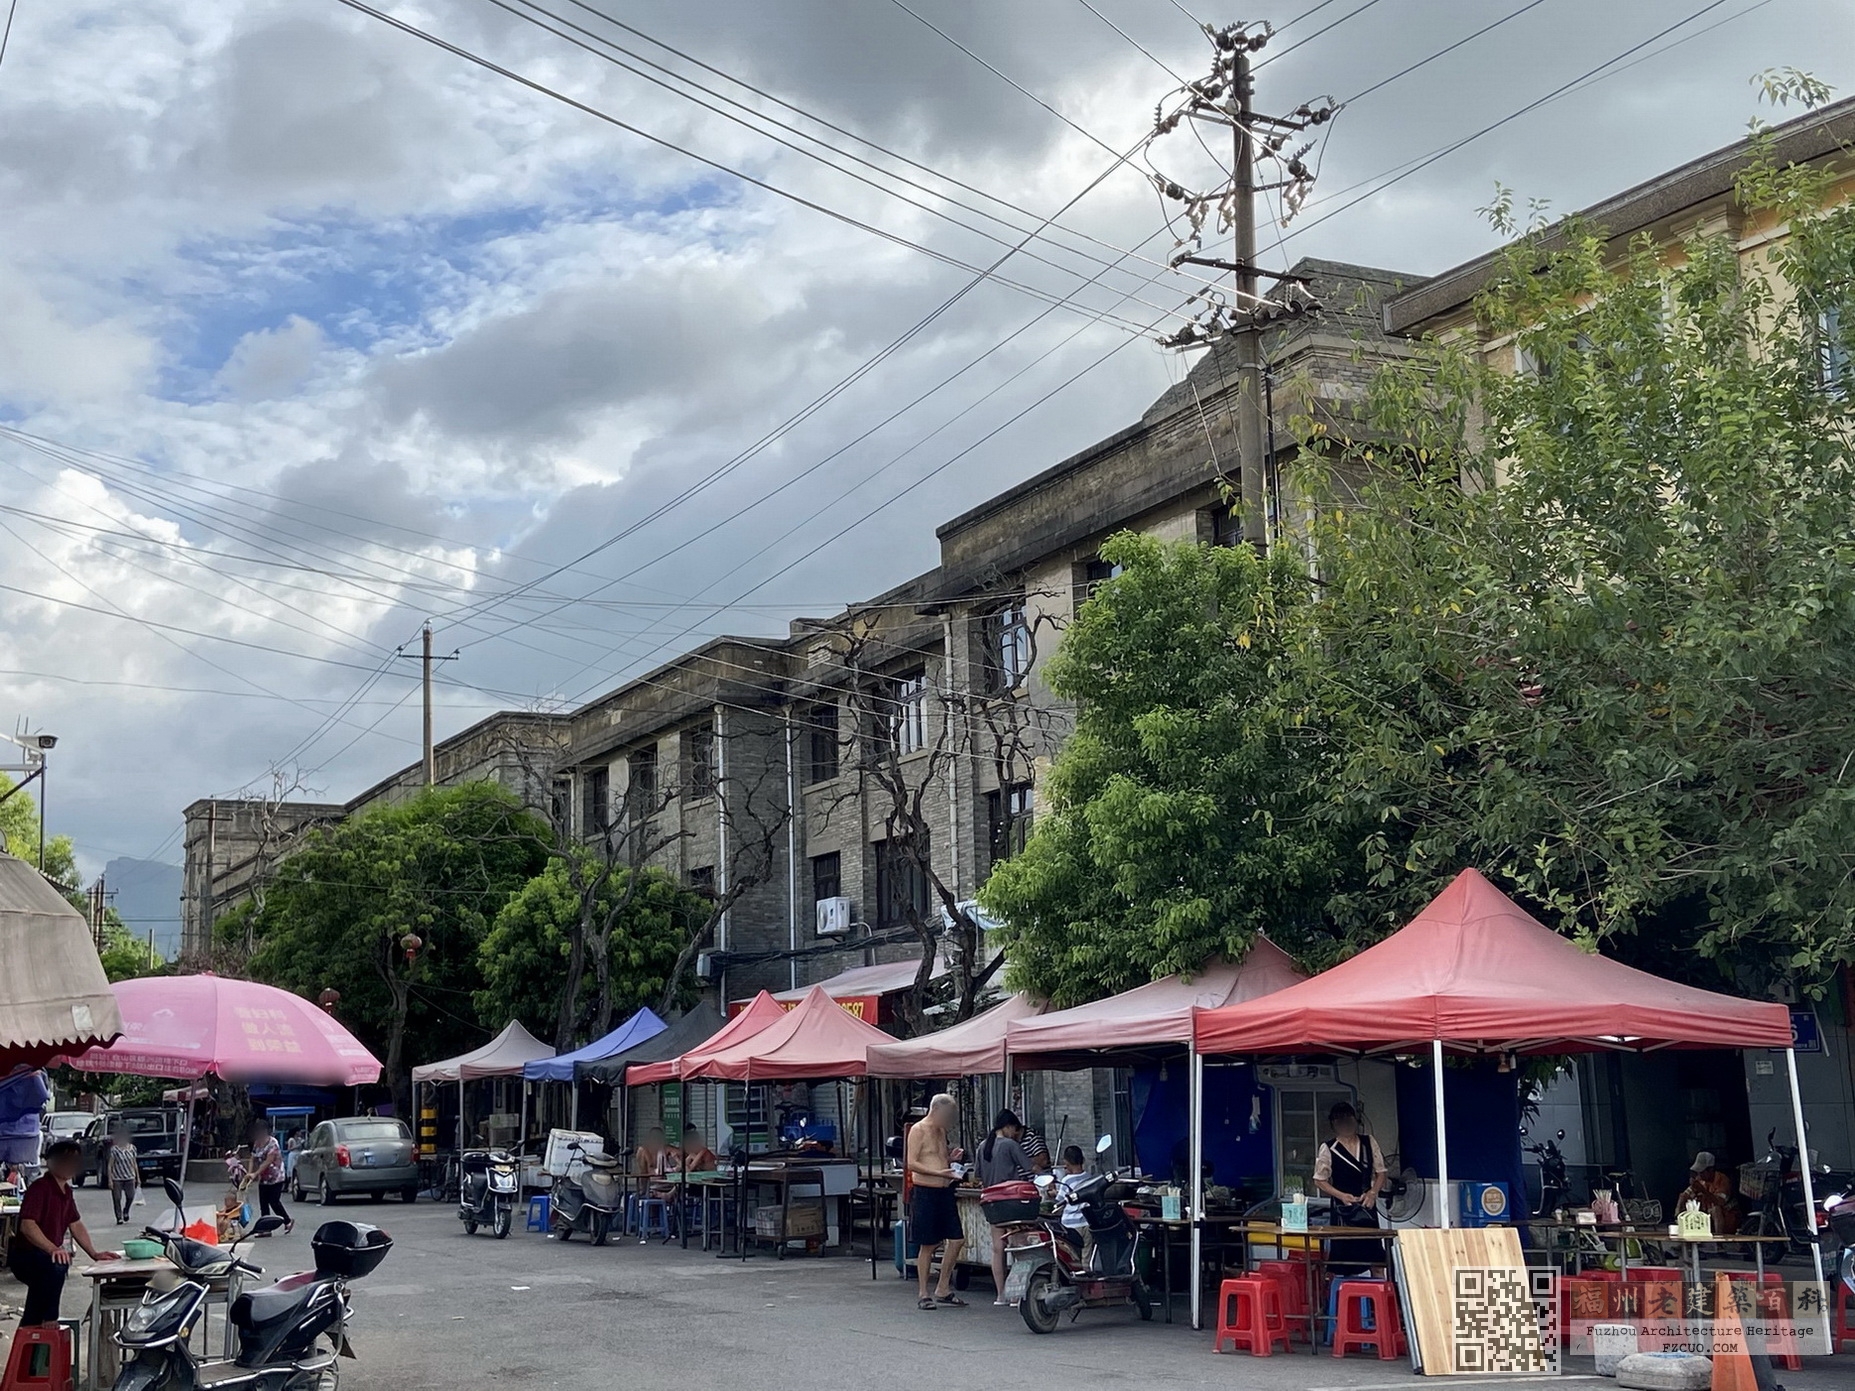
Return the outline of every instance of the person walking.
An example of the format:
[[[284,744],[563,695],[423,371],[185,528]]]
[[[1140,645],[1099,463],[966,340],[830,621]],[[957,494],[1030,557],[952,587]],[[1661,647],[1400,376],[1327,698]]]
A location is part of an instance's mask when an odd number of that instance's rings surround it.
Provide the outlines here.
[[[293,1229],[295,1223],[283,1206],[282,1195],[285,1184],[285,1168],[282,1149],[271,1131],[267,1120],[259,1118],[252,1122],[250,1130],[251,1155],[250,1170],[257,1178],[260,1202],[260,1216],[273,1214],[283,1219],[283,1231],[287,1236]]]
[[[978,1150],[978,1168],[983,1189],[1010,1182],[1028,1180],[1034,1171],[1031,1161],[1019,1142],[1022,1126],[1018,1116],[1009,1109],[1001,1109],[995,1116],[993,1129]],[[1005,1306],[1006,1258],[1003,1226],[991,1224],[991,1266],[995,1291],[994,1306]]]
[[[129,1221],[139,1181],[139,1154],[127,1130],[118,1130],[114,1135],[107,1159],[107,1172],[116,1224],[123,1225]]]
[[[952,1134],[958,1118],[957,1104],[952,1096],[944,1093],[933,1096],[926,1116],[909,1130],[906,1153],[907,1174],[912,1186],[909,1223],[917,1250],[918,1308],[967,1307],[967,1302],[954,1291],[953,1284],[964,1235],[958,1212],[956,1186],[964,1172],[956,1163],[960,1152],[952,1146]],[[929,1295],[931,1266],[938,1249],[942,1259],[936,1293]]]
[[[304,1146],[305,1141],[304,1128],[300,1126],[291,1130],[284,1143],[284,1174],[286,1185],[293,1183],[300,1153]]]
[[[71,1185],[83,1166],[82,1151],[77,1141],[58,1140],[45,1149],[46,1173],[28,1187],[19,1208],[17,1232],[8,1250],[9,1269],[26,1287],[26,1299],[20,1322],[22,1327],[55,1324],[59,1316],[62,1294],[72,1255],[66,1243],[71,1239],[92,1259],[101,1262],[120,1259],[120,1252],[97,1250],[81,1218]]]

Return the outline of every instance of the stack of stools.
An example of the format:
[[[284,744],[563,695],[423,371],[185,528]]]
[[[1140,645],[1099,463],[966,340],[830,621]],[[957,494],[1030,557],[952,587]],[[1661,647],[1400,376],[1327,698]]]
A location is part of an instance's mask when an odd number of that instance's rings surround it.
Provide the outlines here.
[[[1836,1295],[1834,1309],[1834,1321],[1831,1332],[1831,1352],[1841,1352],[1845,1345],[1855,1345],[1855,1299],[1851,1299],[1846,1283],[1839,1279],[1835,1281]]]
[[[1272,1280],[1276,1283],[1284,1317],[1287,1321],[1290,1338],[1307,1338],[1310,1326],[1309,1320],[1308,1263],[1296,1260],[1263,1260],[1255,1262],[1252,1273]]]
[[[1391,1360],[1405,1354],[1408,1349],[1402,1327],[1395,1286],[1390,1280],[1346,1279],[1337,1286],[1337,1320],[1333,1343],[1333,1356],[1342,1358],[1353,1349],[1376,1351],[1381,1360]]]
[[[1219,1288],[1219,1309],[1213,1349],[1221,1353],[1228,1339],[1232,1351],[1248,1349],[1255,1356],[1272,1356],[1276,1342],[1287,1352],[1290,1346],[1279,1280],[1262,1274],[1223,1280]]]

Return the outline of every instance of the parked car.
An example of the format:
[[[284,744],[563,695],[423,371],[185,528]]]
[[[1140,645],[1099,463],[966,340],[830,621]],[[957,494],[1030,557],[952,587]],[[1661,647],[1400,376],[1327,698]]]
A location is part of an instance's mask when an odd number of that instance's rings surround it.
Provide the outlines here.
[[[313,1128],[297,1158],[293,1188],[294,1199],[301,1201],[312,1191],[326,1207],[342,1196],[365,1194],[374,1201],[381,1201],[390,1192],[397,1192],[405,1203],[415,1202],[419,1184],[417,1158],[412,1134],[402,1121],[389,1117],[353,1117],[321,1122]]]
[[[94,1116],[78,1138],[82,1152],[82,1168],[75,1181],[80,1185],[93,1176],[101,1187],[108,1185],[107,1153],[117,1132],[127,1130],[137,1150],[141,1180],[145,1186],[168,1177],[180,1179],[186,1115],[177,1108],[151,1107],[111,1111]]]
[[[83,1133],[95,1118],[94,1112],[85,1111],[53,1111],[46,1115],[43,1122],[43,1144],[48,1145],[57,1141],[69,1139],[80,1139]]]

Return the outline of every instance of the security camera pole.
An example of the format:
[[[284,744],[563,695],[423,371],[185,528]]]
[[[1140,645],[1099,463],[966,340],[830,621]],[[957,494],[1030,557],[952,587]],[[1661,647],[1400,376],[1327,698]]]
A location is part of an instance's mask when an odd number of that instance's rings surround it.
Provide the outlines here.
[[[36,779],[39,783],[39,822],[38,869],[44,874],[47,769],[49,752],[57,744],[57,736],[45,733],[30,734],[16,733],[2,736],[22,751],[24,762],[0,765],[0,771],[25,773],[26,775],[0,796],[0,804],[22,790]]]

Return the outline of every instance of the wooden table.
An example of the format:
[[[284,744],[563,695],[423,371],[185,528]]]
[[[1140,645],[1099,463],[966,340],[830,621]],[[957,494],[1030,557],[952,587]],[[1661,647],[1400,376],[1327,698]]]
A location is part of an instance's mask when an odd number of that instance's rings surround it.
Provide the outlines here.
[[[1500,1225],[1534,1228],[1551,1233],[1585,1234],[1601,1242],[1616,1241],[1618,1248],[1619,1272],[1627,1278],[1629,1267],[1629,1246],[1632,1241],[1652,1243],[1661,1247],[1679,1247],[1682,1264],[1690,1270],[1696,1283],[1701,1281],[1701,1247],[1708,1245],[1748,1245],[1752,1247],[1756,1273],[1761,1280],[1764,1273],[1763,1251],[1767,1245],[1788,1246],[1791,1238],[1781,1235],[1713,1236],[1701,1242],[1670,1236],[1667,1227],[1626,1224],[1592,1225],[1554,1219],[1537,1219]],[[1585,1252],[1574,1246],[1570,1247],[1575,1264],[1574,1276],[1583,1272]]]
[[[87,1344],[81,1384],[90,1391],[99,1391],[106,1316],[121,1314],[139,1305],[153,1278],[163,1275],[179,1276],[178,1268],[164,1256],[150,1259],[101,1262],[73,1268],[75,1273],[91,1282]],[[209,1291],[204,1305],[208,1310],[215,1303],[228,1309],[243,1285],[237,1271],[229,1276],[205,1282]],[[231,1356],[232,1328],[227,1316],[223,1333],[224,1355]],[[203,1335],[209,1331],[209,1314],[200,1327]]]

